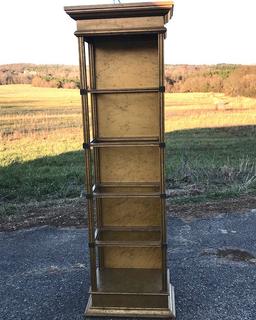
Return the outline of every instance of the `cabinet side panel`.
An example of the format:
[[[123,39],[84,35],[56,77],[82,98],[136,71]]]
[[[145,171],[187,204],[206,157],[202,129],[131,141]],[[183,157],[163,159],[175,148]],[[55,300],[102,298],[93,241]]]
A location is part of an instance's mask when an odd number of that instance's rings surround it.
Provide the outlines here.
[[[157,36],[155,35],[148,36],[120,37],[117,36],[112,38],[108,37],[102,37],[94,39],[95,55],[96,77],[96,85],[97,89],[118,88],[132,88],[155,87],[159,86],[158,52]]]
[[[102,183],[107,182],[159,182],[160,178],[159,153],[159,147],[121,147],[117,148],[113,147],[114,148],[100,148],[100,175]]]

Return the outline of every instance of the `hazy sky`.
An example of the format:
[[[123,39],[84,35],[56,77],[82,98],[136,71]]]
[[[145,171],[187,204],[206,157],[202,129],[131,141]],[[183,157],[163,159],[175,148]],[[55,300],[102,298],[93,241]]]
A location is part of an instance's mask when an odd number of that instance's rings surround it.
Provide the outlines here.
[[[173,19],[168,24],[168,35],[165,45],[165,62],[173,64],[194,64],[237,63],[244,64],[256,64],[256,0],[176,0]],[[77,40],[73,33],[75,29],[75,23],[63,10],[63,5],[86,5],[100,3],[104,4],[113,3],[113,1],[71,0],[2,0],[0,10],[0,64],[25,62],[38,63],[78,64],[77,45]],[[123,3],[142,1],[123,1]]]

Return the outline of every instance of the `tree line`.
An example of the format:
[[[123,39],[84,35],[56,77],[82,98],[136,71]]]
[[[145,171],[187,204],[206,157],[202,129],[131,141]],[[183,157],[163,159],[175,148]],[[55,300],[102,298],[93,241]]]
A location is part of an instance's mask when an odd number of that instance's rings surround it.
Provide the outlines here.
[[[79,88],[79,71],[78,66],[60,65],[46,65],[24,64],[10,64],[6,65],[0,65],[0,85],[17,84],[32,84],[32,86],[39,87],[66,88]]]
[[[256,97],[256,65],[247,66],[245,65],[234,65],[221,64],[217,65],[174,65],[167,65],[165,70],[166,92],[220,92],[234,96],[241,96]]]
[[[236,96],[240,96],[256,97],[256,65],[247,66],[239,65],[220,64],[218,65],[165,65],[165,83],[167,92],[222,92],[229,95]],[[0,65],[0,85],[17,84],[32,84],[32,86],[41,87],[68,88],[79,88],[79,71],[78,66],[58,65],[13,64]]]

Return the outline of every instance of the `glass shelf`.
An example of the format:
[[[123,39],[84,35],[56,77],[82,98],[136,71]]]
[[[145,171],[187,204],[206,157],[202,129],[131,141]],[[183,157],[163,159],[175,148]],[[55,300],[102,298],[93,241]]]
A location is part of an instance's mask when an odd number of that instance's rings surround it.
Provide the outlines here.
[[[146,140],[147,139],[144,140],[132,138],[128,139],[117,139],[113,140],[109,139],[101,140],[103,139],[95,139],[90,142],[90,146],[97,148],[102,147],[135,147],[139,146],[146,147],[146,146],[151,147],[158,147],[162,145],[162,143],[160,143],[158,139],[151,138],[151,141],[150,139]]]
[[[126,184],[118,183],[106,183],[104,184],[94,185],[93,190],[93,194],[95,197],[102,198],[113,197],[111,198],[120,197],[158,197],[161,195],[160,190],[160,184],[158,183],[129,183],[124,183]]]
[[[98,229],[96,233],[96,245],[101,246],[105,246],[136,247],[159,247],[161,244],[161,233],[159,228],[142,228],[144,229],[133,227],[135,228],[129,227],[131,228],[125,228],[117,229],[119,228]]]

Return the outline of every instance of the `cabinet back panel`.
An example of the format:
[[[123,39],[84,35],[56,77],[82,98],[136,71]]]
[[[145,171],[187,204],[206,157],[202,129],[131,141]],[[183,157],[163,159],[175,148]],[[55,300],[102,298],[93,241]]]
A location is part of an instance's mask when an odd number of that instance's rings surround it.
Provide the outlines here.
[[[161,269],[161,259],[162,257],[161,248],[143,248],[111,247],[103,247],[104,265],[105,268],[134,268],[157,269]]]
[[[98,124],[99,128],[98,137],[99,139],[116,138],[152,137],[157,138],[159,137],[159,93],[139,93],[133,94],[100,94],[97,98],[97,104]]]
[[[137,226],[141,227],[156,226],[160,226],[160,222],[161,217],[160,210],[160,200],[156,198],[118,198],[114,199],[110,198],[101,199],[101,206],[102,222],[103,226],[108,227],[114,226],[115,227],[124,227]]]
[[[111,148],[109,147],[107,148],[99,148],[99,152],[100,160],[99,164],[100,166],[100,178],[102,183],[107,182],[120,182],[124,183],[129,182],[160,182],[160,167],[159,163],[160,159],[159,147],[115,147]]]
[[[159,74],[158,51],[157,35],[149,35],[151,36],[119,37],[100,37],[94,39],[95,55],[96,83],[96,89],[119,88],[132,88],[155,87],[159,87]]]

